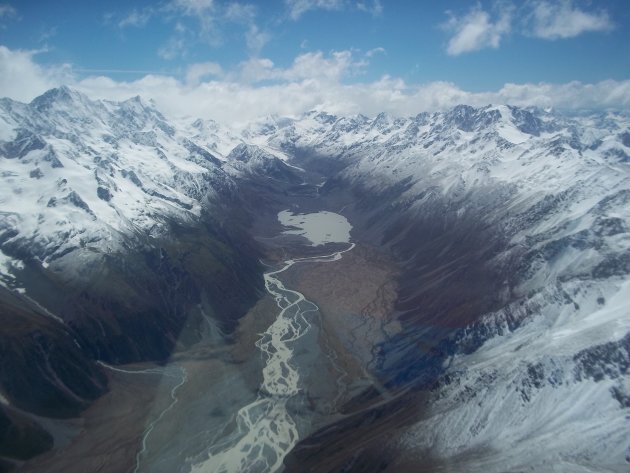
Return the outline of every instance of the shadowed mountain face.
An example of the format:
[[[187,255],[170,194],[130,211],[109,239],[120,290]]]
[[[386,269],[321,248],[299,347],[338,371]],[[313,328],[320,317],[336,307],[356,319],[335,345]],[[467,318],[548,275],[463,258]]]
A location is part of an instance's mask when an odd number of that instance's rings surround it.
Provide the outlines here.
[[[254,147],[243,152],[236,171],[184,137],[174,137],[175,131],[156,110],[136,99],[120,104],[94,102],[67,88],[44,94],[29,105],[3,101],[3,124],[16,127],[15,140],[3,143],[2,161],[6,195],[0,226],[2,266],[0,349],[2,358],[0,377],[4,457],[23,459],[50,448],[52,438],[27,417],[30,413],[48,417],[75,417],[107,390],[107,377],[96,361],[115,364],[145,361],[165,362],[173,353],[206,338],[233,331],[239,319],[258,298],[262,290],[260,254],[247,230],[250,218],[237,189],[237,181],[275,167],[285,174],[292,171],[272,155],[257,157],[256,166],[248,166],[247,154],[258,152]]]
[[[509,240],[502,227],[487,220],[489,208],[496,212],[500,221],[500,193],[483,189],[466,196],[467,214],[458,216],[458,208],[444,196],[430,199],[419,208],[411,210],[397,202],[411,186],[410,180],[376,191],[338,178],[329,180],[322,191],[323,198],[349,203],[347,209],[355,228],[355,233],[392,255],[399,265],[398,296],[395,306],[395,318],[404,328],[378,344],[371,369],[381,382],[378,388],[370,387],[340,408],[345,417],[325,427],[301,441],[286,459],[287,471],[335,472],[340,471],[438,471],[442,462],[433,458],[429,449],[417,452],[410,460],[393,441],[427,413],[428,394],[441,382],[450,359],[458,353],[474,352],[492,334],[471,329],[486,314],[500,309],[516,299],[509,291],[509,280],[515,271],[519,253],[509,256],[499,267],[490,263],[509,248]],[[476,332],[464,340],[463,333]]]
[[[96,360],[114,364],[151,360],[165,361],[175,352],[195,343],[205,336],[218,336],[207,332],[207,318],[211,318],[218,331],[231,332],[239,318],[256,299],[261,289],[256,251],[235,220],[229,224],[232,230],[219,233],[208,227],[173,227],[170,231],[171,238],[162,238],[112,254],[94,253],[83,259],[79,268],[75,266],[79,251],[71,252],[46,268],[31,260],[25,260],[22,269],[14,273],[27,292],[14,294],[3,288],[2,305],[2,364],[1,377],[2,393],[9,403],[8,415],[17,409],[49,417],[75,417],[108,388],[102,368],[95,364]],[[29,436],[23,441],[32,446],[34,440]],[[70,268],[62,264],[69,261]]]
[[[627,123],[607,124],[594,120],[589,123],[552,118],[538,112],[504,107],[481,109],[461,107],[445,114],[422,115],[411,120],[343,118],[332,119],[315,116],[294,123],[295,131],[280,127],[271,142],[291,141],[302,164],[330,177],[321,192],[341,202],[360,236],[393,254],[402,268],[395,309],[403,329],[377,345],[378,356],[370,366],[383,384],[378,389],[370,388],[341,408],[347,416],[300,441],[286,461],[290,471],[494,471],[531,467],[530,453],[537,450],[541,465],[564,454],[574,459],[581,447],[561,436],[568,431],[590,444],[588,461],[575,459],[567,471],[578,465],[603,465],[615,472],[627,468],[625,405],[618,394],[627,392],[625,336],[630,325],[625,318],[628,268],[624,265],[629,217],[625,203],[629,179],[628,168],[606,147],[619,148]],[[583,372],[597,372],[598,382],[586,381]],[[584,406],[598,404],[597,414]],[[582,349],[602,357],[580,354]],[[549,442],[549,430],[558,434]]]
[[[395,266],[395,296],[385,320],[366,331],[360,315],[333,308],[322,287],[310,291],[325,300],[313,302],[341,318],[335,323],[322,322],[317,342],[323,355],[353,368],[361,382],[350,383],[351,374],[324,368],[305,355],[314,347],[296,344],[296,369],[311,369],[321,378],[319,387],[307,376],[302,389],[310,403],[288,402],[288,412],[299,419],[300,440],[284,460],[286,471],[511,471],[565,461],[560,471],[595,468],[622,471],[627,467],[628,347],[629,202],[628,119],[619,116],[565,117],[541,111],[508,107],[457,107],[447,112],[410,117],[339,117],[313,112],[296,119],[265,119],[237,132],[208,121],[171,121],[139,97],[121,103],[94,101],[70,89],[60,87],[26,104],[0,100],[2,186],[0,190],[0,459],[9,466],[53,447],[53,437],[42,426],[40,418],[75,418],[108,390],[108,378],[98,361],[114,365],[152,360],[164,364],[202,342],[234,346],[256,337],[241,318],[264,294],[262,259],[275,261],[322,254],[297,238],[278,237],[277,213],[288,208],[298,212],[326,210],[345,215],[353,226],[352,241],[383,256]],[[255,370],[255,355],[230,355],[230,370]],[[207,422],[226,417],[225,433],[235,424],[228,411]],[[360,336],[367,349],[344,343]],[[348,385],[345,395],[324,393]],[[353,273],[358,288],[368,278]],[[288,281],[309,281],[296,273]],[[223,379],[215,389],[230,389]],[[334,413],[321,407],[335,404]]]

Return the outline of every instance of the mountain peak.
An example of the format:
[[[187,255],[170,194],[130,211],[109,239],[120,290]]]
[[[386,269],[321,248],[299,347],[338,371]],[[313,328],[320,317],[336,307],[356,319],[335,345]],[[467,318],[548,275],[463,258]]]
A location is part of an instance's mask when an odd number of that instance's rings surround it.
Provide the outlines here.
[[[41,111],[47,110],[56,105],[63,104],[65,105],[83,103],[81,104],[89,103],[90,101],[87,96],[63,84],[62,86],[48,90],[31,101],[30,105]]]
[[[140,95],[136,95],[126,100],[120,102],[120,106],[125,109],[129,110],[133,110],[137,112],[142,112],[148,110],[155,110],[154,103],[145,101]]]
[[[304,114],[306,116],[312,118],[321,123],[326,124],[331,124],[335,122],[338,118],[337,116],[333,115],[321,110],[312,110]]]
[[[469,105],[465,105],[461,104],[454,107],[445,113],[444,117],[446,122],[455,126],[463,131],[474,131],[491,125],[500,120],[502,116],[501,111],[496,108],[491,106],[482,108],[476,108]]]

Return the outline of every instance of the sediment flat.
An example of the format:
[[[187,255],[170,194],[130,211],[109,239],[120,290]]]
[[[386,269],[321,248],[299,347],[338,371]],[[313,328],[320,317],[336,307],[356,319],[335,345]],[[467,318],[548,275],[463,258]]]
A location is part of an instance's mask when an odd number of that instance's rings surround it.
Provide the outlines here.
[[[139,472],[173,473],[183,458],[197,458],[214,441],[235,426],[230,422],[238,408],[256,397],[261,380],[261,361],[256,342],[277,316],[277,305],[267,294],[242,318],[230,344],[199,343],[188,350],[175,353],[166,367],[148,363],[106,369],[111,389],[85,411],[81,418],[71,421],[81,428],[67,445],[35,458],[25,464],[21,470],[27,473],[133,472],[137,465],[137,453],[144,447],[146,451],[140,458]],[[369,369],[372,346],[398,330],[397,323],[391,320],[396,293],[396,268],[390,260],[373,248],[359,245],[336,261],[297,264],[281,275],[285,285],[302,293],[319,307],[319,342],[326,371],[320,367],[304,379],[305,390],[312,389],[312,405],[303,407],[312,411],[313,423],[302,428],[311,431],[326,423],[340,406],[356,393],[373,382]],[[177,376],[178,370],[186,375],[185,383]],[[288,250],[297,255],[301,249],[293,247]],[[326,389],[315,389],[318,380]],[[322,384],[321,375],[330,378]],[[158,373],[167,369],[170,376]],[[147,370],[156,371],[151,373],[139,373]]]

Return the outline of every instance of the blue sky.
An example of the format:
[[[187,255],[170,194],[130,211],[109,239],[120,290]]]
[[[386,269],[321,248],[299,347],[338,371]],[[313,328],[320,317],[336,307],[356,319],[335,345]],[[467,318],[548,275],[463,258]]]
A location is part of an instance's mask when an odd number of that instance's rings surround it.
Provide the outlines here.
[[[250,107],[259,94],[264,112],[277,112],[264,98],[292,100],[299,93],[315,96],[315,100],[298,100],[300,106],[279,108],[278,113],[298,113],[300,107],[337,107],[340,112],[372,112],[380,107],[392,112],[410,113],[403,103],[408,97],[416,108],[439,108],[457,102],[520,101],[534,105],[562,105],[554,95],[559,95],[568,104],[590,87],[593,96],[583,106],[627,109],[630,105],[630,2],[623,0],[517,0],[461,1],[312,0],[224,1],[218,0],[108,1],[13,1],[0,4],[0,74],[0,94],[26,100],[48,85],[66,82],[99,96],[115,96],[136,92],[157,99],[168,92],[190,96],[209,90],[208,102],[219,93],[219,102],[245,95]]]

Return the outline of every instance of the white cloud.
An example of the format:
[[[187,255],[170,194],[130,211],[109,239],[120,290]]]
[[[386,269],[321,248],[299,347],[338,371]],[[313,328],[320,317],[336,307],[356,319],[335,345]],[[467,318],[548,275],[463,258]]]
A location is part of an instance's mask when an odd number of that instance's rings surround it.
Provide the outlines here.
[[[368,58],[370,58],[378,54],[386,54],[386,50],[382,47],[376,47],[378,48],[374,48],[367,51],[365,55]]]
[[[318,52],[299,55],[288,68],[280,68],[267,58],[252,59],[231,74],[223,71],[216,63],[192,64],[183,81],[169,76],[150,74],[134,81],[117,81],[100,75],[77,80],[69,66],[47,67],[36,64],[36,51],[13,51],[0,45],[0,89],[4,95],[22,101],[28,101],[52,87],[63,84],[73,86],[94,98],[121,100],[137,95],[154,100],[160,109],[170,115],[212,118],[225,123],[246,122],[267,114],[296,115],[312,109],[318,109],[340,114],[362,113],[373,116],[382,111],[401,116],[414,115],[423,111],[444,110],[461,103],[476,106],[491,104],[510,104],[524,106],[554,107],[561,110],[578,110],[585,109],[630,111],[630,80],[620,81],[609,80],[591,84],[572,82],[564,84],[506,84],[498,90],[483,92],[468,92],[449,82],[433,82],[425,84],[410,84],[399,78],[386,76],[377,81],[348,83],[348,78],[365,64],[365,58],[355,58],[349,50],[326,55]]]
[[[246,23],[250,23],[254,21],[256,14],[256,9],[254,5],[248,4],[243,4],[236,2],[228,4],[225,13],[225,17],[232,21]]]
[[[215,5],[213,0],[173,0],[169,5],[174,9],[178,9],[187,14],[193,16],[201,16],[206,14],[214,9]]]
[[[253,54],[258,55],[263,48],[271,39],[271,35],[268,33],[259,29],[257,25],[251,24],[248,30],[245,35],[247,48]]]
[[[0,3],[0,30],[3,30],[6,26],[4,23],[5,20],[15,19],[19,19],[17,11],[13,6],[7,3]]]
[[[140,9],[135,8],[123,16],[113,13],[105,14],[105,23],[115,25],[121,28],[146,26],[149,22],[159,17],[174,29],[166,42],[159,46],[157,53],[159,57],[168,60],[185,57],[192,47],[201,43],[214,47],[222,45],[226,36],[228,25],[241,27],[248,53],[254,56],[259,56],[264,47],[272,40],[272,34],[268,29],[261,27],[257,20],[258,8],[257,4],[234,1],[198,0],[166,0],[155,5]],[[288,19],[297,20],[305,13],[314,9],[333,10],[352,9],[367,12],[377,17],[382,13],[383,8],[380,0],[367,0],[355,2],[348,0],[284,0],[289,15],[275,21],[277,25]]]
[[[274,68],[274,64],[270,59],[264,58],[257,58],[255,57],[241,63],[237,72],[230,74],[228,80],[235,82],[250,83],[262,82],[265,81],[278,78],[278,74]]]
[[[361,11],[370,14],[375,17],[382,15],[383,11],[383,6],[380,0],[362,0],[355,2],[348,0],[284,0],[287,10],[289,19],[297,20],[310,11],[320,10],[335,11],[348,10]]]
[[[195,86],[199,84],[202,79],[213,76],[214,77],[219,77],[223,75],[223,69],[219,64],[212,62],[207,62],[203,63],[198,63],[188,66],[186,74],[186,84],[190,86]]]
[[[497,91],[479,92],[468,92],[449,82],[434,82],[426,84],[407,84],[401,78],[385,77],[375,82],[346,84],[326,79],[310,78],[261,86],[228,80],[212,80],[190,87],[171,77],[159,76],[147,76],[135,82],[115,82],[110,79],[94,77],[84,80],[74,85],[93,97],[123,99],[137,94],[153,99],[166,114],[210,118],[229,124],[248,122],[262,116],[272,114],[294,116],[313,109],[325,110],[336,114],[352,114],[361,113],[372,116],[384,111],[397,116],[410,116],[425,111],[445,110],[459,104],[482,106],[490,104],[549,107],[570,111],[588,109],[630,110],[630,81],[605,81],[593,84],[574,82],[563,84],[507,84]]]
[[[356,6],[358,10],[363,11],[372,15],[376,17],[382,15],[383,11],[383,7],[380,0],[373,0],[371,3],[364,1],[357,2]]]
[[[244,83],[258,83],[266,81],[289,82],[308,80],[333,83],[339,82],[345,77],[349,77],[358,74],[368,64],[365,59],[355,58],[351,51],[334,51],[327,56],[320,51],[303,53],[297,56],[288,68],[277,68],[271,60],[266,58],[252,58],[240,64],[238,72],[230,76],[231,80]]]
[[[34,59],[37,54],[44,52],[35,50],[28,51],[24,50],[11,50],[4,46],[0,45],[0,94],[21,101],[29,101],[36,96],[51,88],[64,83],[73,83],[74,79],[69,65],[64,65],[52,67],[44,67],[37,64]]]
[[[58,32],[58,28],[57,26],[53,26],[51,27],[43,30],[40,35],[38,39],[39,44],[40,43],[45,43],[50,39],[56,36]]]
[[[1,4],[0,5],[0,18],[9,17],[13,17],[17,15],[17,12],[15,8],[9,4],[3,3]]]
[[[486,48],[498,48],[503,38],[511,33],[551,40],[574,37],[586,32],[609,31],[615,27],[607,11],[588,12],[575,6],[572,0],[530,0],[518,6],[510,0],[495,0],[492,6],[495,18],[478,3],[470,9],[468,13],[462,16],[456,16],[448,10],[449,20],[441,26],[445,30],[452,34],[446,49],[449,55],[457,55]]]
[[[150,8],[146,8],[142,10],[133,9],[128,15],[121,19],[118,23],[118,28],[135,27],[142,27],[146,25],[153,15],[154,11]]]
[[[529,34],[544,39],[552,39],[569,38],[574,37],[586,32],[605,31],[611,30],[614,26],[607,12],[603,10],[597,12],[589,13],[574,6],[572,0],[564,0],[557,2],[544,1],[537,1],[532,4],[532,11],[530,15],[531,27]]]
[[[157,50],[157,55],[163,59],[168,60],[186,56],[191,46],[201,42],[213,46],[220,46],[222,38],[217,23],[218,9],[213,0],[170,0],[170,1],[141,9],[134,9],[115,23],[119,28],[132,27],[143,27],[152,19],[159,17],[165,22],[173,27],[170,37]],[[105,23],[111,23],[117,14],[110,13],[105,16]]]
[[[225,11],[224,16],[227,20],[245,25],[247,28],[245,35],[246,46],[251,54],[258,55],[263,48],[271,39],[271,35],[268,31],[261,30],[255,21],[257,12],[255,6],[251,4],[243,4],[235,2],[229,4]]]
[[[490,47],[495,49],[499,47],[502,37],[510,33],[511,27],[511,8],[501,7],[496,21],[492,21],[490,14],[482,9],[479,3],[466,14],[462,17],[457,17],[452,14],[448,22],[442,27],[453,34],[448,43],[447,52],[450,55],[457,55]]]
[[[322,10],[341,10],[345,5],[345,0],[285,0],[285,3],[288,9],[290,18],[296,20],[308,11],[321,9]]]
[[[281,78],[290,81],[314,78],[319,80],[340,81],[343,77],[356,74],[367,65],[367,61],[360,59],[355,59],[351,51],[333,51],[328,58],[320,51],[316,52],[309,52],[296,57],[291,67],[282,71]]]
[[[168,59],[185,56],[192,45],[203,43],[215,47],[223,44],[226,25],[231,24],[236,24],[244,28],[243,34],[247,48],[250,54],[258,55],[271,38],[270,33],[261,29],[256,23],[257,7],[253,4],[234,2],[216,2],[212,0],[173,0],[159,8],[159,12],[164,13],[167,22],[175,22],[175,28],[169,40],[159,48],[158,53],[161,58]],[[130,18],[135,21],[135,16]]]
[[[187,40],[179,34],[171,36],[167,42],[158,49],[158,56],[166,60],[172,60],[178,57],[184,57],[188,51]]]

